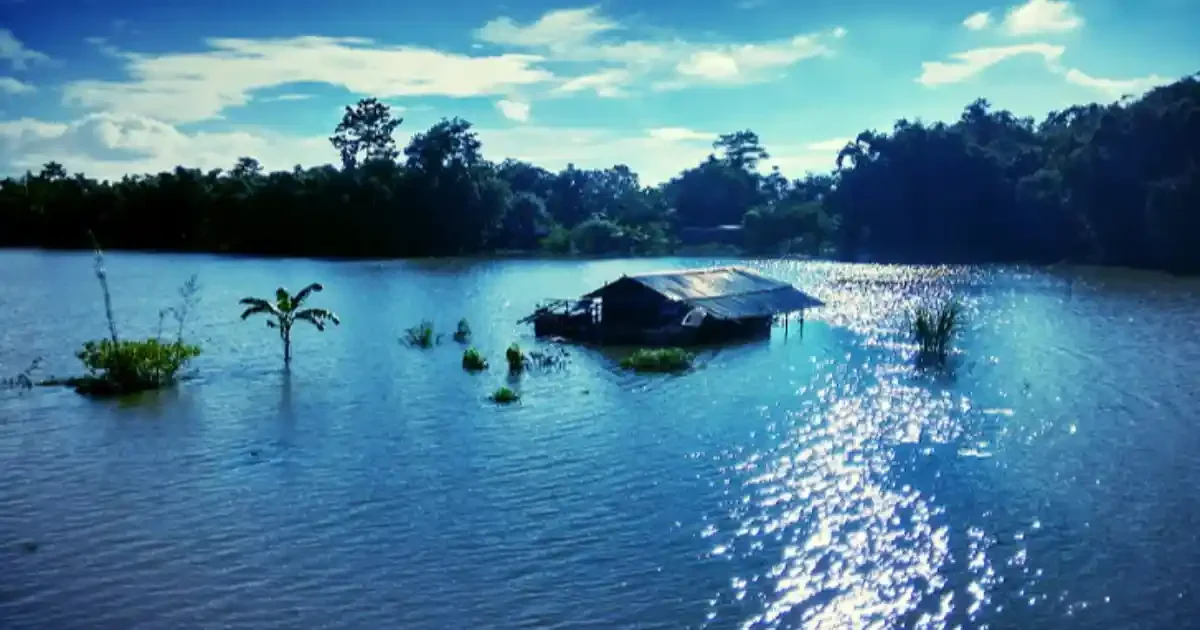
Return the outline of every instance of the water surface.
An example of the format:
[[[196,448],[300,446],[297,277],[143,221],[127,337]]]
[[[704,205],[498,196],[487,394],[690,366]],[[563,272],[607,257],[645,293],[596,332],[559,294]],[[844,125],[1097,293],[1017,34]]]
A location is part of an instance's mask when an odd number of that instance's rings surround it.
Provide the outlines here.
[[[721,260],[340,262],[116,253],[107,258],[121,334],[154,334],[159,310],[191,272],[201,277],[201,306],[187,332],[205,348],[193,378],[177,389],[127,401],[91,402],[63,389],[0,393],[0,626],[7,628],[882,628],[1180,628],[1191,624],[1200,565],[1200,450],[1196,282],[1143,274],[898,267],[774,261],[749,264],[816,294],[830,304],[784,337],[702,353],[701,368],[685,376],[646,378],[621,373],[609,355],[573,349],[566,371],[508,380],[499,368],[478,376],[461,372],[456,343],[421,352],[397,343],[403,328],[430,317],[449,333],[460,316],[472,322],[476,344],[499,366],[508,343],[537,344],[517,322],[542,298],[575,296],[623,273]],[[75,373],[74,348],[108,330],[88,254],[0,252],[0,370],[9,375],[40,355],[49,374]],[[952,380],[915,374],[902,332],[905,311],[918,300],[951,295],[967,303],[970,322]],[[297,329],[291,372],[282,371],[279,339],[259,321],[239,322],[236,299],[315,281],[328,287],[312,303],[337,310],[345,325],[325,333]],[[485,396],[503,383],[522,391],[522,404],[497,408]]]

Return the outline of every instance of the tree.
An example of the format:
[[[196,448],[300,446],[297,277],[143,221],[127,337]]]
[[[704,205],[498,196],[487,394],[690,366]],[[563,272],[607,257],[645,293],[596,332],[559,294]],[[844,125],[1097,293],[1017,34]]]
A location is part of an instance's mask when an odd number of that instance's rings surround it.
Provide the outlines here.
[[[395,160],[398,154],[393,133],[402,122],[403,118],[393,118],[390,106],[373,98],[363,98],[353,108],[347,105],[342,119],[329,139],[334,148],[338,149],[344,169],[353,169],[359,164],[359,155],[364,155],[366,160]]]
[[[252,178],[262,175],[263,168],[258,160],[252,157],[243,156],[239,158],[230,173],[232,176],[243,179]]]
[[[274,319],[267,319],[267,326],[278,330],[283,343],[285,365],[290,365],[291,355],[291,331],[295,321],[306,321],[323,332],[328,322],[340,326],[340,320],[333,312],[320,308],[312,308],[300,309],[304,302],[312,293],[323,291],[323,286],[318,283],[312,283],[293,296],[283,287],[278,288],[273,302],[265,299],[249,297],[241,299],[239,303],[248,307],[241,315],[242,321],[255,314],[264,314]]]
[[[735,168],[753,171],[757,168],[758,162],[771,157],[761,145],[758,135],[749,129],[721,135],[713,144],[713,148],[721,151],[723,155],[723,160]]]

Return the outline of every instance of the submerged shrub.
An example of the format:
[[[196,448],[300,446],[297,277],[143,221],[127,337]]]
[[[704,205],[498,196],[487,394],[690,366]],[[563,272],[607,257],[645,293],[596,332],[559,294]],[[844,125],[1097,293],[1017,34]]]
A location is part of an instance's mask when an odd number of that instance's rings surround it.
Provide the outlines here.
[[[680,348],[663,348],[659,349],[640,349],[621,360],[621,364],[623,368],[641,372],[673,372],[684,371],[692,367],[694,360],[694,355]]]
[[[480,371],[488,369],[488,363],[481,353],[476,348],[469,348],[463,352],[462,365],[465,370],[472,371]]]
[[[471,339],[472,335],[472,331],[466,319],[459,319],[456,330],[453,336],[454,340],[459,343],[468,343]]]
[[[156,338],[142,340],[126,340],[114,341],[107,339],[86,342],[83,347],[76,355],[88,371],[88,376],[70,379],[63,382],[75,387],[80,393],[96,395],[119,395],[166,387],[174,383],[178,372],[192,359],[202,354],[199,347],[179,341],[164,343]]]
[[[525,358],[525,364],[530,367],[535,367],[541,369],[562,369],[566,367],[568,354],[563,348],[556,348],[555,350],[541,351],[530,351]]]
[[[0,386],[7,388],[31,389],[34,385],[33,374],[39,369],[41,362],[41,357],[34,359],[24,370],[10,377],[6,377],[0,380]]]
[[[520,396],[513,390],[511,388],[502,386],[493,393],[490,397],[491,400],[499,404],[508,404],[516,402],[520,400]]]
[[[933,308],[921,306],[914,311],[910,327],[913,339],[919,345],[918,362],[925,364],[944,365],[952,348],[953,341],[961,329],[962,305],[956,301],[950,301]]]
[[[514,343],[506,349],[506,360],[509,367],[509,371],[515,373],[523,371],[526,366],[526,358],[518,344]]]
[[[432,322],[428,320],[422,320],[419,324],[413,327],[406,329],[403,341],[407,346],[418,348],[430,348],[440,343],[442,335],[435,333],[434,327]]]

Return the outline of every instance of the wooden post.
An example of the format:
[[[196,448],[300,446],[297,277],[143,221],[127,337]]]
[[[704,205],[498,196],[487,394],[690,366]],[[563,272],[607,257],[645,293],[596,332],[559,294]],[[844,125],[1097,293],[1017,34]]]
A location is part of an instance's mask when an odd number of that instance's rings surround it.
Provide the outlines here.
[[[787,339],[788,335],[788,328],[790,317],[789,313],[784,315],[785,327],[785,339]]]

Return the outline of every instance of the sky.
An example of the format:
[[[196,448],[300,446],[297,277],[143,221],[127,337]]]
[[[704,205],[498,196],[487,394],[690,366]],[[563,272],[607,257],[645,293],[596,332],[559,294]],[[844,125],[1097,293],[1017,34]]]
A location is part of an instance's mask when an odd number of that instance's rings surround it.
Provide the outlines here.
[[[334,163],[339,157],[327,140],[346,105],[371,95],[391,105],[403,122],[395,134],[400,144],[444,117],[459,116],[473,122],[488,159],[521,158],[549,168],[631,166],[647,184],[659,183],[706,158],[716,135],[749,128],[759,135],[775,166],[791,177],[831,170],[838,148],[865,129],[888,130],[897,119],[956,120],[964,106],[980,96],[1019,115],[1036,116],[1078,103],[1109,102],[1200,71],[1200,2],[1193,0],[917,0],[905,3],[886,0],[606,0],[593,4],[538,0],[399,2],[392,0],[171,0],[0,0],[0,174],[18,174],[52,160],[102,180],[183,166],[229,168],[240,155],[254,156],[269,170]]]

